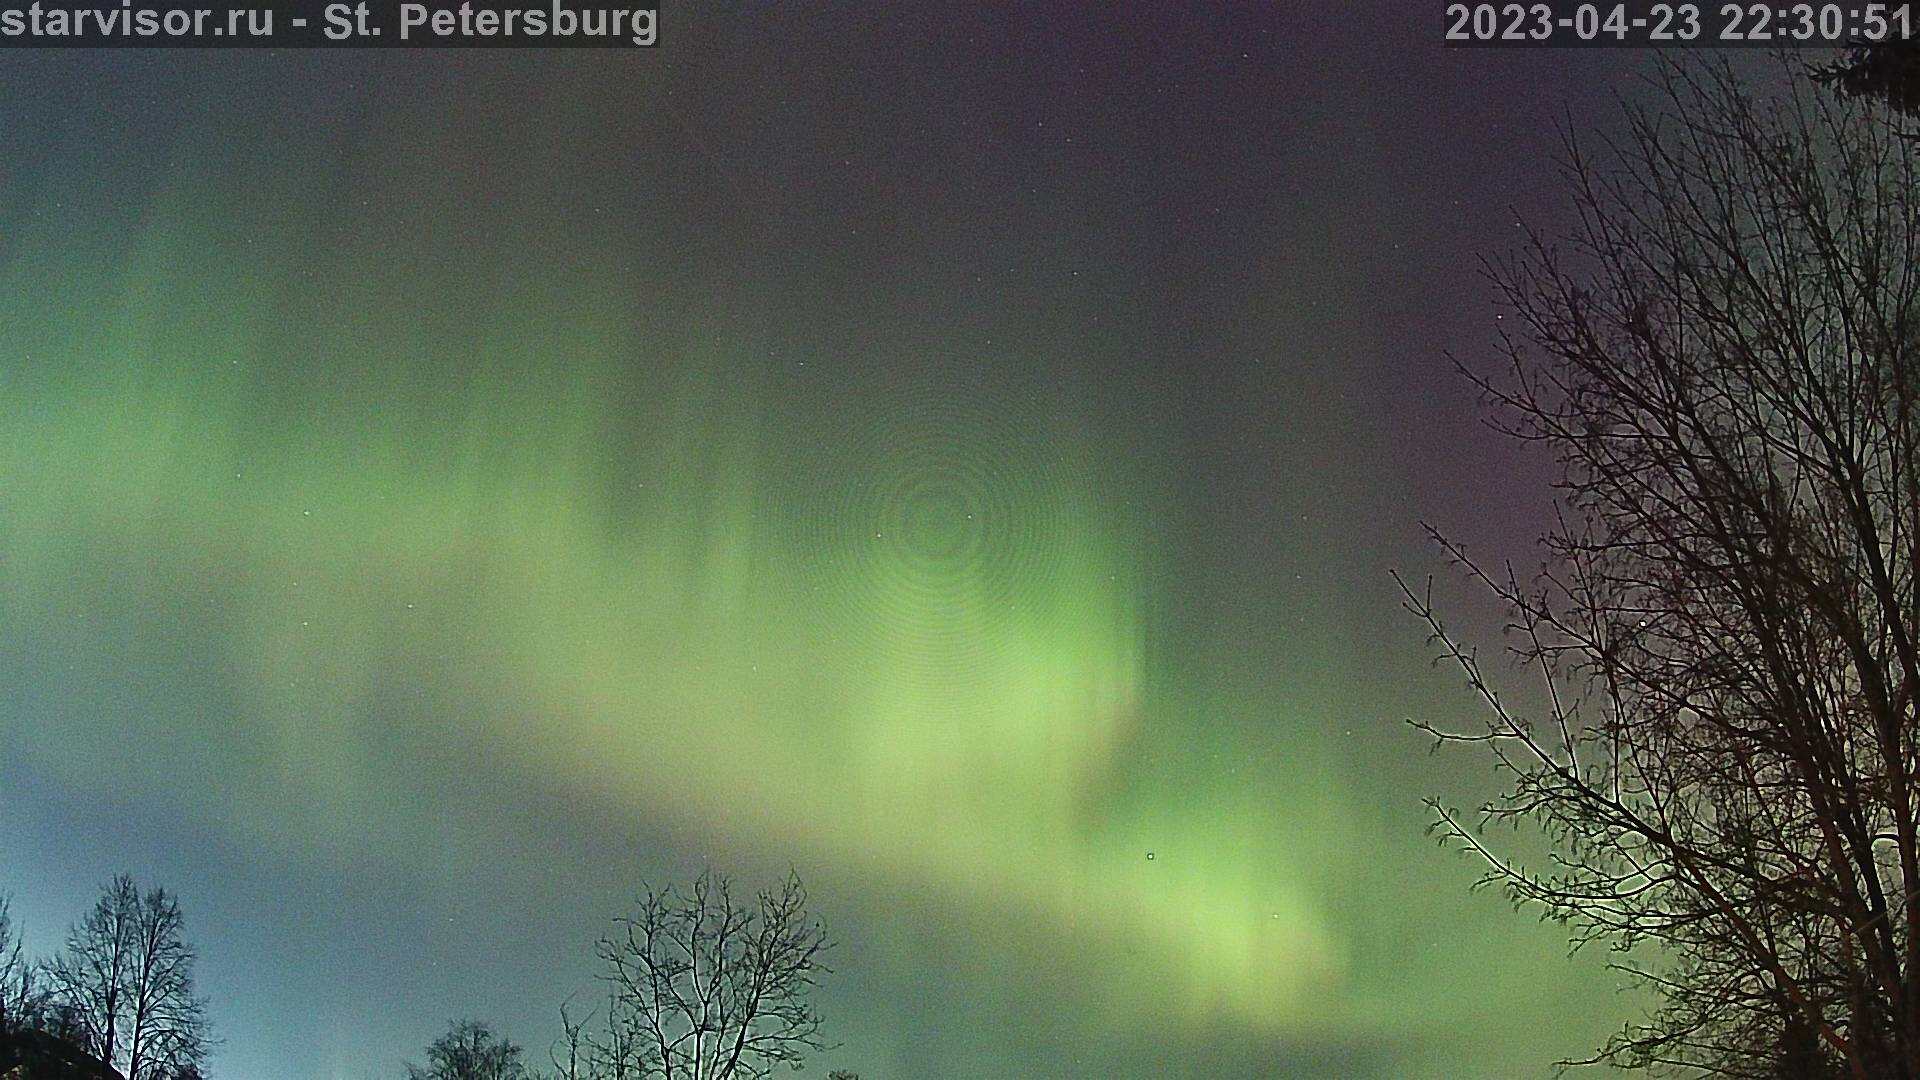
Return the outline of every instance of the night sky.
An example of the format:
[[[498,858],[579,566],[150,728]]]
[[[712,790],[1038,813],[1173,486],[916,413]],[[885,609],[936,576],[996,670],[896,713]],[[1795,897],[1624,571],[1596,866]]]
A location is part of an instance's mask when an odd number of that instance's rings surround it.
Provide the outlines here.
[[[1263,3],[1204,18],[1182,6],[754,3],[673,5],[654,51],[6,52],[0,62],[0,878],[36,949],[48,950],[115,871],[179,890],[228,1080],[392,1078],[455,1015],[489,1018],[544,1058],[561,1001],[594,999],[592,941],[641,887],[719,869],[752,886],[797,868],[840,945],[819,1003],[836,1048],[813,1061],[868,1078],[1523,1078],[1591,1048],[1642,1007],[1592,955],[1469,884],[1478,868],[1425,837],[1424,794],[1471,802],[1495,781],[1484,758],[1429,750],[1404,718],[1472,718],[1472,702],[1398,606],[1389,570],[1436,574],[1463,627],[1493,635],[1500,613],[1452,580],[1418,528],[1431,519],[1488,557],[1528,561],[1550,512],[1547,464],[1492,433],[1444,354],[1490,360],[1495,310],[1472,261],[1516,242],[1515,213],[1557,221],[1556,121],[1605,131],[1650,53],[1443,51],[1437,6]]]

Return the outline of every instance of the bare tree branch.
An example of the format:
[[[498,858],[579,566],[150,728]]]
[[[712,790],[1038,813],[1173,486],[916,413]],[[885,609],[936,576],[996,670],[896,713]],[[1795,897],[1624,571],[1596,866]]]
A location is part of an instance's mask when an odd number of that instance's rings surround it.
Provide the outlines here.
[[[1626,136],[1593,149],[1568,134],[1564,154],[1577,217],[1566,236],[1530,235],[1521,253],[1486,265],[1512,324],[1498,375],[1463,369],[1486,394],[1503,431],[1550,448],[1559,463],[1557,524],[1546,538],[1547,566],[1535,581],[1483,567],[1436,533],[1442,551],[1510,611],[1509,652],[1544,685],[1537,709],[1510,705],[1475,651],[1448,632],[1425,585],[1400,581],[1406,604],[1480,699],[1487,719],[1470,729],[1414,721],[1440,743],[1471,743],[1491,753],[1509,786],[1476,816],[1435,804],[1435,831],[1486,862],[1486,880],[1571,928],[1576,945],[1606,942],[1620,969],[1658,992],[1662,1008],[1615,1037],[1593,1060],[1685,1076],[1920,1078],[1920,811],[1913,794],[1920,673],[1920,432],[1914,405],[1920,397],[1920,186],[1913,149],[1866,101],[1815,93],[1796,77],[1780,95],[1759,95],[1722,64],[1665,68],[1660,107],[1629,109]],[[1531,823],[1550,841],[1549,866],[1528,869],[1488,847],[1480,831],[1490,822]]]
[[[613,1078],[659,1078],[663,1080],[762,1080],[782,1065],[799,1066],[807,1053],[823,1049],[819,1018],[806,998],[818,975],[828,972],[822,960],[829,945],[822,927],[807,914],[805,889],[791,874],[777,891],[762,892],[751,906],[735,903],[726,879],[706,873],[687,890],[646,890],[634,914],[616,921],[616,932],[599,944],[610,994],[605,1036],[594,1047],[597,1075]]]

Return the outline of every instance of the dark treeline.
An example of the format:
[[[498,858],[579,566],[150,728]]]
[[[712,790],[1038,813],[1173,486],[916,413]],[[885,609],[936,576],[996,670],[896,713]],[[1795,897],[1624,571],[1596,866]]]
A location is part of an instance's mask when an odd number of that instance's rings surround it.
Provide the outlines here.
[[[91,909],[69,929],[60,952],[41,961],[26,958],[7,898],[0,898],[0,1068],[20,1067],[26,1079],[117,1076],[132,1080],[196,1080],[203,1076],[209,1042],[204,1002],[193,992],[194,951],[184,937],[184,923],[177,897],[161,887],[142,891],[130,876],[120,875],[106,885]]]
[[[822,924],[808,913],[806,892],[796,875],[748,900],[737,899],[726,878],[706,873],[684,888],[645,889],[632,912],[618,919],[594,947],[600,965],[591,1008],[567,1002],[557,1007],[560,1032],[541,1062],[486,1021],[458,1019],[425,1048],[424,1062],[395,1066],[410,1080],[757,1080],[803,1065],[808,1055],[827,1050],[819,1015],[807,998],[823,974],[829,942]],[[200,1080],[208,1075],[209,1025],[193,981],[194,948],[187,942],[178,898],[163,888],[144,890],[124,874],[106,885],[92,909],[70,928],[59,951],[47,958],[29,958],[7,899],[0,896],[0,1074],[11,1080]],[[835,1071],[829,1080],[859,1080],[853,1072]]]

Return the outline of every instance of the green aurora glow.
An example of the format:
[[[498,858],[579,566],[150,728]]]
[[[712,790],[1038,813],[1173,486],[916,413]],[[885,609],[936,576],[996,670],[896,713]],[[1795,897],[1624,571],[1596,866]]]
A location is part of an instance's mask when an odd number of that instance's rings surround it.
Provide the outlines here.
[[[277,98],[246,119],[194,97],[165,148],[119,158],[96,130],[66,131],[40,180],[0,185],[0,316],[7,348],[0,383],[0,656],[33,697],[0,717],[13,766],[70,795],[174,807],[225,844],[366,877],[490,847],[411,777],[444,746],[473,747],[476,789],[534,783],[590,813],[646,824],[747,873],[797,862],[828,899],[872,894],[875,911],[827,910],[870,942],[857,984],[893,996],[925,980],[987,988],[1015,973],[1023,1012],[1071,1011],[1075,1040],[1152,1026],[1170,1043],[1227,1036],[1301,1048],[1301,1075],[1525,1075],[1617,1021],[1604,978],[1558,963],[1558,943],[1461,888],[1471,869],[1425,845],[1409,782],[1426,765],[1349,673],[1392,609],[1382,577],[1356,608],[1341,575],[1295,585],[1299,572],[1336,559],[1341,524],[1301,525],[1299,566],[1212,570],[1187,539],[1228,495],[1191,486],[1192,435],[1167,416],[1165,381],[1113,377],[1140,329],[1109,302],[1067,293],[1058,312],[1017,311],[1012,294],[980,286],[1001,313],[961,330],[902,285],[836,317],[827,270],[763,237],[752,244],[766,276],[733,284],[701,261],[714,207],[778,197],[779,181],[724,177],[737,152],[699,127],[726,97],[710,91],[677,127],[642,104],[700,92],[684,74],[635,85],[606,66],[547,80],[506,59],[454,81],[383,90],[376,125],[274,138]],[[877,1077],[920,1032],[888,1031],[881,999],[837,1001],[847,1037]],[[1337,462],[1289,483],[1298,506],[1332,505],[1354,476]],[[889,921],[886,898],[956,916],[931,945]],[[1306,304],[1278,274],[1249,320],[1285,323]],[[988,1039],[1005,1004],[945,1023]],[[1372,725],[1363,745],[1407,763],[1355,762],[1354,724]],[[940,1076],[1008,1075],[988,1054]],[[511,114],[480,104],[511,93],[540,106]],[[1032,1021],[1014,1045],[1047,1043],[1052,1022]],[[608,128],[638,150],[613,170]],[[325,1055],[277,1065],[331,1076]],[[1576,999],[1597,1013],[1548,1031]]]

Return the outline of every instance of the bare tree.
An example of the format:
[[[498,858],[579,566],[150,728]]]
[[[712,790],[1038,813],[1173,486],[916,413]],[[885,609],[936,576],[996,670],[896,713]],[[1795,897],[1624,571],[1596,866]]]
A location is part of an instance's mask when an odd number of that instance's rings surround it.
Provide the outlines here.
[[[1606,941],[1617,964],[1657,991],[1661,1006],[1603,1046],[1596,1060],[1679,1075],[1915,1080],[1920,1074],[1920,840],[1913,787],[1920,748],[1920,284],[1920,175],[1912,147],[1861,99],[1821,94],[1795,78],[1764,94],[1720,66],[1667,68],[1660,106],[1629,110],[1627,135],[1593,155],[1570,135],[1566,159],[1579,217],[1569,236],[1533,235],[1524,253],[1488,267],[1510,317],[1502,374],[1475,377],[1512,433],[1550,448],[1562,467],[1559,522],[1546,538],[1548,566],[1537,580],[1473,562],[1455,545],[1439,541],[1508,606],[1516,659],[1542,677],[1537,706],[1506,697],[1473,650],[1448,633],[1424,588],[1402,587],[1487,708],[1487,723],[1469,730],[1417,723],[1440,740],[1485,746],[1510,784],[1477,820],[1435,802],[1438,832],[1485,858],[1488,880],[1571,927],[1576,943]],[[1552,852],[1546,869],[1530,869],[1482,839],[1487,822],[1529,823],[1543,830]]]
[[[47,995],[39,977],[38,965],[25,956],[19,930],[12,917],[10,896],[0,895],[0,1036],[38,1025],[44,1018]]]
[[[487,1023],[467,1020],[453,1022],[447,1032],[431,1043],[427,1050],[428,1064],[424,1066],[406,1065],[409,1080],[530,1080],[531,1074],[522,1061],[523,1048],[497,1033]]]
[[[640,1080],[655,1075],[650,1070],[648,1048],[651,1041],[645,1028],[646,1018],[641,1011],[621,1004],[623,990],[616,980],[610,980],[607,1007],[602,1031],[592,1043],[592,1063],[594,1080]]]
[[[687,890],[646,891],[635,914],[617,921],[617,932],[598,947],[611,993],[606,1029],[597,1064],[602,1077],[671,1080],[761,1080],[781,1065],[799,1066],[807,1052],[822,1049],[819,1018],[805,997],[826,970],[821,958],[828,945],[823,928],[806,913],[807,894],[796,876],[789,876],[778,891],[762,892],[752,905],[736,905],[726,879],[705,873]]]
[[[591,1013],[578,1019],[573,1018],[570,1001],[560,1007],[561,1034],[549,1048],[549,1059],[558,1080],[590,1080],[594,1076],[592,1042],[585,1028],[591,1019]]]
[[[70,930],[64,950],[49,968],[52,994],[91,1052],[120,1070],[128,1080],[172,1080],[198,1070],[204,1063],[207,1041],[203,1002],[193,994],[192,970],[195,954],[183,937],[183,921],[176,897],[159,887],[142,894],[130,876],[119,875],[106,888],[84,920]]]

